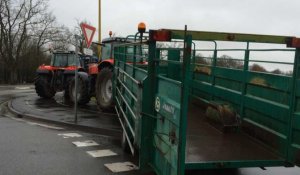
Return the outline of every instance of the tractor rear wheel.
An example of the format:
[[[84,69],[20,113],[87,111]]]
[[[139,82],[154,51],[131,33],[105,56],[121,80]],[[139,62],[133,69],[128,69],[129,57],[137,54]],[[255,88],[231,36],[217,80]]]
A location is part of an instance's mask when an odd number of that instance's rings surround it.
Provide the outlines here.
[[[43,98],[52,98],[55,94],[56,93],[54,89],[52,88],[51,87],[50,83],[48,81],[48,77],[46,75],[42,76],[44,75],[40,75],[36,78],[35,83],[35,88],[36,92],[38,95],[39,96]]]
[[[96,85],[96,94],[97,104],[100,109],[104,111],[112,111],[114,103],[113,104],[112,85],[112,79],[113,73],[111,69],[109,68],[103,68],[97,76]]]
[[[82,77],[80,76],[78,76],[78,80],[77,99],[77,103],[81,105],[87,104],[90,100],[90,97],[88,92],[88,88],[86,83]],[[71,102],[75,103],[75,76],[70,82],[68,92],[69,90],[69,97],[71,101]]]

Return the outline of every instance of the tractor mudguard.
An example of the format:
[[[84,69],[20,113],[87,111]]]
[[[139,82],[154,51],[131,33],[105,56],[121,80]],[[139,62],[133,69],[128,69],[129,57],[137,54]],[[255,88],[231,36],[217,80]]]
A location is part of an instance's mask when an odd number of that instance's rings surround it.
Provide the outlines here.
[[[101,69],[102,69],[106,67],[112,68],[114,64],[114,59],[109,59],[102,61],[98,66],[98,70],[100,73]]]
[[[98,73],[98,64],[94,63],[93,64],[89,64],[88,71],[89,74],[92,75],[97,75]]]

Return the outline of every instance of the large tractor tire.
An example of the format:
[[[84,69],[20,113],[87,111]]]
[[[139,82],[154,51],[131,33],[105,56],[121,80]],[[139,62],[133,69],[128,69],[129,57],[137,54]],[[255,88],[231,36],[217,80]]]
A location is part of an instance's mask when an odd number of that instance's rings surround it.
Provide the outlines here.
[[[90,100],[90,98],[88,90],[88,86],[84,79],[80,76],[78,76],[78,78],[77,101],[78,104],[83,105],[87,104]],[[75,77],[70,81],[69,88],[69,98],[71,102],[75,103]]]
[[[112,88],[112,79],[113,73],[111,69],[109,68],[103,68],[97,76],[96,85],[96,94],[97,104],[99,108],[103,111],[113,111],[113,107],[114,105],[113,101]]]
[[[35,88],[36,92],[38,95],[39,96],[43,98],[48,98],[48,99],[53,97],[54,95],[55,97],[55,93],[56,93],[54,89],[52,88],[51,87],[49,81],[48,83],[48,78],[45,74],[44,76],[40,75],[36,78],[35,83]]]

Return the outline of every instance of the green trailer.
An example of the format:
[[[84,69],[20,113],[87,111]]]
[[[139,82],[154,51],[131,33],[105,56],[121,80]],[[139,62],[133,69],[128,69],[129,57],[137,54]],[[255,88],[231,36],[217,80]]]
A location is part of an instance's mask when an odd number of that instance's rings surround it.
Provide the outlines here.
[[[137,38],[136,42],[117,45],[114,49],[115,65],[114,63],[113,92],[116,110],[124,132],[123,137],[123,146],[130,148],[131,152],[139,156],[139,167],[141,171],[154,171],[160,175],[184,175],[186,170],[197,169],[219,169],[249,167],[260,167],[283,166],[288,167],[300,164],[300,44],[299,39],[295,37],[230,33],[223,33],[164,29],[166,30],[150,30],[148,34],[144,33],[142,41]],[[271,72],[252,69],[254,63],[288,65],[294,69],[288,73],[276,74]],[[293,61],[289,62],[275,60],[272,58],[280,53],[289,53],[293,55]],[[236,43],[246,48],[235,48],[225,49],[217,45],[221,43]],[[240,53],[240,58],[232,58],[220,57],[223,52]],[[250,48],[253,43],[267,44],[275,48]],[[266,59],[261,60],[253,59],[254,53],[264,53]],[[200,52],[210,52],[209,56],[202,56]],[[213,47],[208,49],[204,43],[211,43]],[[225,64],[219,64],[226,59],[233,59]],[[239,60],[238,66],[231,66]],[[277,45],[286,47],[278,49]],[[149,64],[139,64],[145,61]]]

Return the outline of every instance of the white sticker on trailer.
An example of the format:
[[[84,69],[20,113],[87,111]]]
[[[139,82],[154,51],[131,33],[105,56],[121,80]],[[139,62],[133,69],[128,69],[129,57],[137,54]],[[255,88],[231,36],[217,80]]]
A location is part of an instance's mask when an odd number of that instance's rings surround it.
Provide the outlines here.
[[[160,110],[160,98],[158,97],[156,97],[155,104],[155,109],[158,113]]]

